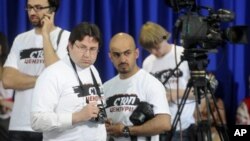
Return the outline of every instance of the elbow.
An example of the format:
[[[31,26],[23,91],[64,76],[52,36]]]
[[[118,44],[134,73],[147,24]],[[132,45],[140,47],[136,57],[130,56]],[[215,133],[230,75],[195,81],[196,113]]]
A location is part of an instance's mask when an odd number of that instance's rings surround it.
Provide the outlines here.
[[[165,124],[166,123],[165,125],[164,123],[163,129],[164,127],[164,131],[170,131],[172,127],[170,126],[172,126],[171,123],[171,116],[169,115],[167,115],[166,120]]]
[[[39,116],[38,118],[35,113],[32,113],[31,116],[31,128],[35,131],[39,132],[43,132],[39,125],[39,118],[38,120]]]
[[[169,124],[166,124],[165,129],[165,131],[170,131],[171,129],[171,123],[167,123]]]

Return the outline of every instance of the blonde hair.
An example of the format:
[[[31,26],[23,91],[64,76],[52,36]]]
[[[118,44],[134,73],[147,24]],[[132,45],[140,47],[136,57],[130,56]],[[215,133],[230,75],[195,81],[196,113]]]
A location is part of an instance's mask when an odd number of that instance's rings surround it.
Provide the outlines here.
[[[142,27],[140,32],[139,41],[140,44],[143,48],[148,49],[156,47],[159,44],[164,40],[168,40],[170,37],[172,35],[161,26],[155,23],[151,22],[146,22]]]

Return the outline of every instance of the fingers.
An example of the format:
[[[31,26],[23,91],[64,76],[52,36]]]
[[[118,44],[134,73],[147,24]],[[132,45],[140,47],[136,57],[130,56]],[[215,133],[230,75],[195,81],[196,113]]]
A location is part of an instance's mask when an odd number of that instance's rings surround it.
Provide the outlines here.
[[[97,106],[97,102],[91,102],[86,106],[89,116],[89,118],[92,119],[98,117],[99,109]]]
[[[48,13],[44,14],[44,18],[51,19],[49,20],[54,21],[54,15],[55,13],[53,11],[52,13]]]
[[[105,124],[110,125],[112,125],[112,120],[110,118],[105,120]]]

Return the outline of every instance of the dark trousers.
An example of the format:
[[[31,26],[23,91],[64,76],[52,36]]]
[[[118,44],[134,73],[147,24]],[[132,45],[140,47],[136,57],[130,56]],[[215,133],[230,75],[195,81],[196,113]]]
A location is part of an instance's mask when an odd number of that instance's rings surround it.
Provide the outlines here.
[[[23,131],[9,131],[9,141],[42,141],[43,137],[42,139],[42,133],[35,132]]]
[[[8,141],[8,130],[9,122],[9,118],[7,119],[0,119],[0,141]]]

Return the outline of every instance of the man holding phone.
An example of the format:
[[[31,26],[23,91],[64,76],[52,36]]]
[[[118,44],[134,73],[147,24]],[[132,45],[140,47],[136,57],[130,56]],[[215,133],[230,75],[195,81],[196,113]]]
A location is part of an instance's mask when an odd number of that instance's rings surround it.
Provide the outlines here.
[[[28,31],[17,36],[14,41],[7,59],[4,65],[3,80],[3,84],[5,88],[14,89],[15,91],[15,99],[9,127],[9,135],[10,141],[42,141],[42,134],[33,131],[31,127],[30,118],[31,103],[33,91],[37,78],[46,67],[54,63],[67,54],[67,45],[70,32],[61,29],[61,28],[54,25],[54,17],[57,10],[59,6],[60,0],[27,0],[27,6],[26,8],[28,15],[30,23],[35,27]]]

